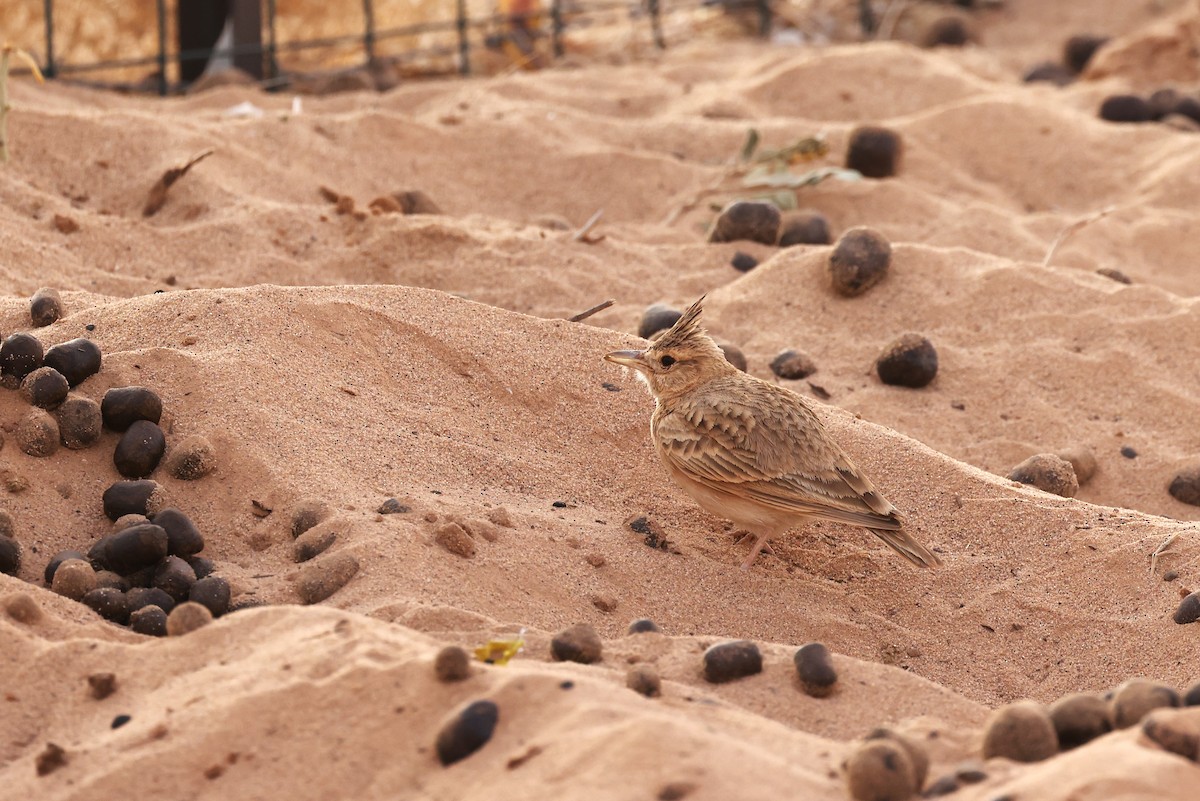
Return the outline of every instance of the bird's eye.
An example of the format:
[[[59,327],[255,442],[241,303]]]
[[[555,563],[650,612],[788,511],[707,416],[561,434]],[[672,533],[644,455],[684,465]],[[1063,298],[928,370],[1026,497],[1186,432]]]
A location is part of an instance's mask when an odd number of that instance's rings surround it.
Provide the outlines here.
[[[669,355],[665,355],[661,357],[660,362],[663,368],[668,368],[676,362],[675,358]]]

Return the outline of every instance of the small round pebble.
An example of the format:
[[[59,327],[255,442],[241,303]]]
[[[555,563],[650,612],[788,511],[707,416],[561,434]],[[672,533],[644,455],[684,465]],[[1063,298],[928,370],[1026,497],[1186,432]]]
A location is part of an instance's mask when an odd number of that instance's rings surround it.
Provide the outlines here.
[[[639,322],[638,331],[638,336],[644,339],[649,339],[659,332],[671,328],[682,316],[682,312],[662,304],[653,304],[645,309]]]
[[[178,556],[166,556],[156,567],[153,575],[152,586],[162,590],[178,603],[182,602],[188,599],[190,591],[196,580],[194,572],[189,564]]]
[[[1120,450],[1120,454],[1125,458],[1132,459],[1137,458],[1138,454],[1137,450],[1129,446],[1123,446]]]
[[[763,662],[760,650],[754,642],[747,639],[716,644],[708,648],[703,655],[704,678],[711,683],[721,683],[735,680],[761,672]]]
[[[0,535],[0,573],[16,576],[19,571],[21,563],[21,548],[19,543],[12,537]]]
[[[448,766],[468,757],[484,746],[492,736],[498,721],[499,713],[497,705],[493,701],[481,700],[473,702],[443,725],[436,738],[436,751],[441,764]]]
[[[47,586],[52,583],[55,572],[62,563],[70,559],[87,560],[87,556],[80,551],[72,549],[62,551],[54,555],[48,563],[44,571],[44,579]]]
[[[215,449],[206,437],[199,435],[191,435],[174,446],[167,455],[165,464],[167,472],[176,479],[191,481],[197,480],[213,472],[217,464]]]
[[[912,766],[915,785],[918,791],[923,787],[930,768],[930,758],[925,748],[916,740],[893,729],[885,727],[875,728],[863,739],[867,741],[884,740],[896,743],[904,750],[909,759]]]
[[[602,643],[594,627],[585,623],[580,623],[561,631],[551,639],[551,654],[556,661],[570,661],[585,664],[590,664],[600,661],[602,654]]]
[[[1180,706],[1180,699],[1178,694],[1173,688],[1144,679],[1135,678],[1125,682],[1114,690],[1111,700],[1114,726],[1119,729],[1131,727],[1139,723],[1145,715],[1157,708],[1174,707]]]
[[[63,562],[55,572],[51,587],[53,592],[76,601],[81,601],[88,592],[96,589],[96,579],[95,572],[91,564],[84,560],[70,559]]]
[[[1003,757],[1020,762],[1037,762],[1053,756],[1058,752],[1059,745],[1054,725],[1045,708],[1033,701],[1020,701],[1000,707],[993,712],[985,725],[982,753],[984,758]]]
[[[1056,454],[1060,458],[1071,463],[1079,486],[1083,486],[1089,482],[1096,472],[1098,465],[1096,458],[1092,450],[1086,446],[1076,445],[1061,450]]]
[[[963,19],[956,16],[943,16],[933,20],[920,35],[920,46],[927,48],[944,46],[953,47],[962,47],[970,41],[970,33]]]
[[[146,477],[156,469],[165,451],[165,435],[158,425],[147,420],[138,420],[131,424],[121,437],[114,452],[113,462],[119,472],[127,478],[136,479]]]
[[[41,608],[32,597],[24,593],[18,593],[8,597],[4,603],[5,611],[10,618],[17,622],[28,625],[39,622],[43,615]]]
[[[1193,722],[1190,726],[1175,713],[1160,711],[1147,715],[1143,720],[1141,728],[1144,735],[1166,751],[1186,758],[1194,762],[1200,762],[1200,733]]]
[[[159,588],[147,587],[135,587],[126,592],[131,613],[141,608],[154,606],[168,613],[175,607],[175,602],[169,595]]]
[[[803,210],[790,215],[783,221],[779,242],[779,247],[787,247],[799,245],[827,245],[833,242],[830,224],[826,216],[819,211],[811,210]]]
[[[59,426],[61,443],[69,449],[76,450],[87,448],[98,441],[102,432],[102,419],[99,406],[94,400],[80,396],[70,396],[57,407],[55,414]]]
[[[938,354],[932,343],[924,336],[914,333],[906,333],[889,343],[876,360],[875,367],[881,381],[886,384],[917,389],[927,386],[936,377],[938,369]]]
[[[97,587],[83,595],[82,602],[105,619],[123,625],[128,622],[129,612],[125,593],[117,589],[105,587]]]
[[[849,297],[860,295],[883,280],[889,270],[891,259],[891,247],[889,241],[879,232],[867,227],[859,226],[846,231],[838,240],[829,257],[828,268],[832,285],[835,291],[844,296]]]
[[[779,208],[772,203],[763,201],[738,200],[729,204],[721,211],[710,232],[709,241],[713,243],[731,242],[744,240],[769,245],[775,245],[778,239],[782,216]]]
[[[868,178],[886,178],[896,174],[902,157],[903,147],[900,135],[891,129],[877,126],[859,126],[850,133],[845,165],[849,169],[855,170]]]
[[[1126,94],[1108,96],[1102,103],[1099,112],[1099,117],[1107,121],[1121,123],[1140,123],[1147,122],[1153,119],[1154,115],[1149,103],[1141,96]]]
[[[470,674],[470,657],[464,648],[456,645],[443,646],[434,659],[434,670],[438,680],[447,683],[465,680]]]
[[[652,620],[648,618],[640,618],[632,621],[628,627],[628,634],[634,634],[652,632],[659,632],[660,630],[656,623]]]
[[[44,356],[43,347],[39,339],[29,334],[17,333],[6,338],[0,346],[0,371],[6,376],[14,378],[19,383],[30,373],[44,365]]]
[[[1105,700],[1096,695],[1085,693],[1077,693],[1062,697],[1049,706],[1048,712],[1057,734],[1060,747],[1064,751],[1073,749],[1113,730],[1114,726],[1110,706]]]
[[[61,318],[63,310],[61,298],[57,290],[50,288],[41,288],[34,293],[30,300],[30,315],[32,324],[36,327],[44,327],[52,324]]]
[[[795,350],[790,349],[780,352],[770,363],[770,368],[777,377],[786,380],[800,380],[816,372],[817,367],[809,356]]]
[[[626,687],[647,697],[657,697],[661,695],[661,679],[657,671],[649,665],[638,665],[628,671],[626,677]]]
[[[136,421],[145,420],[157,424],[161,420],[162,406],[161,398],[152,390],[141,385],[109,389],[105,394],[101,402],[101,408],[104,426],[113,431],[124,432]]]
[[[829,696],[834,691],[838,678],[829,650],[823,644],[814,642],[801,646],[794,655],[794,663],[804,692],[813,697],[823,698]]]
[[[182,636],[194,631],[212,622],[213,616],[208,608],[198,603],[190,602],[185,602],[176,606],[167,616],[166,627],[168,636]]]
[[[102,497],[103,507],[106,516],[114,521],[127,514],[137,514],[144,515],[148,513],[152,496],[160,489],[156,481],[144,480],[118,481],[105,490]]]
[[[740,272],[748,272],[758,266],[759,262],[755,257],[742,251],[736,251],[731,258],[730,265]]]
[[[55,346],[45,352],[44,364],[57,370],[67,379],[71,387],[75,387],[89,377],[99,372],[102,361],[101,351],[95,343],[85,338],[78,338]]]
[[[1173,617],[1174,621],[1178,624],[1186,624],[1194,622],[1200,618],[1200,590],[1189,594],[1182,599]]]
[[[1079,485],[1072,463],[1052,453],[1034,454],[1014,467],[1007,476],[1011,480],[1033,486],[1044,491],[1064,497],[1074,497],[1078,491]]]
[[[129,626],[136,633],[149,636],[162,637],[167,636],[167,625],[168,615],[163,609],[155,605],[148,605],[137,609],[130,614]]]
[[[36,457],[47,457],[57,452],[60,442],[60,433],[57,421],[46,410],[33,408],[21,418],[15,432],[15,438],[20,450],[28,455]]]
[[[106,545],[103,550],[103,562],[108,568],[121,575],[127,576],[134,572],[154,565],[168,555],[168,545],[169,541],[166,531],[160,526],[151,523],[132,526],[110,535],[106,539]]]
[[[1200,466],[1193,466],[1178,472],[1169,485],[1168,490],[1170,495],[1180,502],[1195,506],[1200,506]]]
[[[41,367],[27,374],[21,383],[20,389],[23,399],[31,405],[44,409],[53,409],[67,398],[69,391],[69,385],[65,378],[58,371],[48,367]]]
[[[748,363],[746,357],[739,347],[731,343],[722,342],[717,345],[722,352],[726,360],[741,371],[746,372],[748,367]]]
[[[332,509],[326,502],[318,499],[305,499],[298,503],[293,511],[291,531],[294,538],[299,536],[332,515]]]
[[[309,561],[324,552],[337,541],[337,532],[324,527],[314,527],[296,538],[293,545],[293,558],[297,563]]]
[[[397,498],[392,497],[385,500],[377,509],[377,513],[383,515],[400,514],[407,513],[411,511],[410,507],[400,502]]]
[[[231,598],[231,589],[227,580],[217,576],[206,576],[196,580],[189,590],[188,600],[202,605],[209,609],[214,617],[220,617],[228,612]]]
[[[1060,64],[1053,62],[1044,62],[1035,65],[1026,71],[1022,77],[1023,82],[1027,83],[1044,82],[1051,83],[1060,87],[1065,86],[1073,82],[1075,77],[1072,72]]]
[[[156,512],[152,519],[153,523],[161,527],[168,535],[168,554],[186,558],[202,551],[205,545],[203,537],[194,522],[183,512],[177,508],[169,507]]]
[[[350,553],[340,552],[308,564],[300,573],[296,583],[296,590],[304,604],[314,604],[327,599],[347,584],[357,573],[360,567],[359,560]]]
[[[856,801],[905,801],[913,797],[918,790],[911,761],[903,747],[894,741],[887,739],[878,739],[864,742],[855,747],[845,763],[845,773],[849,794]]]
[[[1097,50],[1109,41],[1108,37],[1089,35],[1076,35],[1068,38],[1064,45],[1063,54],[1063,60],[1068,69],[1077,74],[1083,72]]]

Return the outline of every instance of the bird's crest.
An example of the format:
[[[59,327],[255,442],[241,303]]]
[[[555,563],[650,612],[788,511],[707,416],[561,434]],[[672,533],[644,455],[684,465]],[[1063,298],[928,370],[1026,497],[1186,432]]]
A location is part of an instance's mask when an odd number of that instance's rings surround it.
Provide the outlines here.
[[[661,349],[667,349],[677,347],[694,342],[698,338],[705,336],[706,332],[700,322],[700,316],[702,312],[702,303],[706,296],[702,296],[687,309],[676,323],[654,342],[654,347]]]

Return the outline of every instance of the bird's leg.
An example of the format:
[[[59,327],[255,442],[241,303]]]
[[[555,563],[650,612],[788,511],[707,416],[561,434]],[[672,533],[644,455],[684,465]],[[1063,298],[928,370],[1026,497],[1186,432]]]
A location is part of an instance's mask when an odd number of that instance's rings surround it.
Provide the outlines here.
[[[755,541],[747,558],[741,566],[744,570],[750,568],[759,554],[764,548],[770,551],[768,544],[768,540],[774,532],[769,531],[761,533],[751,531],[755,536]]]

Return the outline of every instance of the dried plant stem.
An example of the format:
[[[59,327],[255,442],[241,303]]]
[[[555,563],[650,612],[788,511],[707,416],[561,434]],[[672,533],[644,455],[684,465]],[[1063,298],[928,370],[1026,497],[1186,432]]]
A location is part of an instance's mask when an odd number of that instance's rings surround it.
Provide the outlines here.
[[[1042,263],[1043,268],[1050,266],[1051,262],[1059,247],[1071,236],[1079,230],[1103,218],[1117,209],[1117,206],[1108,206],[1093,214],[1073,222],[1062,229],[1051,244]]]
[[[609,299],[567,319],[571,322],[580,322],[597,313],[612,306],[616,302],[612,299]]]
[[[8,100],[8,81],[11,57],[15,56],[28,66],[37,80],[41,83],[45,81],[35,60],[26,52],[5,44],[0,51],[0,163],[8,164],[10,157],[8,142],[7,118],[10,107]]]

